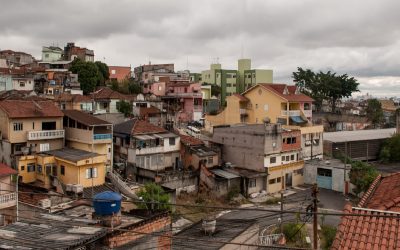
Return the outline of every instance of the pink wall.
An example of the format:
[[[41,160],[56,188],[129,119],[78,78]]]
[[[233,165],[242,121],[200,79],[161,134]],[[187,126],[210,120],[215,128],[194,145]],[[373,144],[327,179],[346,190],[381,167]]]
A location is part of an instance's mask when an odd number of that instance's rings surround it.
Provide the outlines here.
[[[164,82],[156,82],[158,83],[153,83],[150,87],[150,92],[157,96],[165,96],[166,94],[166,83]]]

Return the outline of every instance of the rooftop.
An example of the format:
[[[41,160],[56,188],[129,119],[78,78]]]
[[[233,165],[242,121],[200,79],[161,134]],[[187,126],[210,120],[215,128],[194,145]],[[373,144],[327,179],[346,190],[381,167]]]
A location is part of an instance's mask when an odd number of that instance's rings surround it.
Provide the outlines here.
[[[336,143],[352,141],[374,140],[381,139],[385,139],[390,137],[396,132],[396,128],[390,128],[386,129],[382,129],[364,130],[349,131],[331,132],[324,133],[324,141],[330,141]]]
[[[197,146],[191,147],[191,149],[193,152],[201,157],[213,156],[217,155],[217,153],[209,148],[203,145],[199,145],[201,146]]]
[[[344,211],[345,214],[350,214],[369,215],[367,216],[356,216],[344,215],[338,228],[335,239],[332,245],[331,249],[335,250],[348,249],[377,249],[381,250],[398,249],[400,248],[400,230],[397,229],[400,227],[400,214],[396,213],[395,214],[384,211],[350,207],[352,205],[346,204]],[[377,215],[392,215],[395,217],[377,217]]]
[[[201,140],[192,136],[188,135],[185,135],[181,134],[179,135],[181,139],[181,143],[187,146],[193,146],[204,145],[204,142]]]
[[[108,87],[103,87],[94,92],[92,94],[93,99],[116,99],[125,100],[126,98],[126,96],[116,91],[115,91]]]
[[[161,133],[168,132],[168,131],[161,127],[156,126],[146,121],[136,119],[132,119],[125,122],[117,124],[114,127],[114,132],[122,134],[126,134],[135,135],[144,134]]]
[[[3,163],[0,163],[0,177],[5,176],[16,174],[18,173],[17,171],[13,169],[9,166]]]
[[[0,233],[0,248],[5,249],[72,249],[99,239],[106,235],[108,229],[91,226],[82,222],[82,220],[70,218],[64,216],[60,216],[47,214],[41,214],[33,219],[24,219],[1,228]]]
[[[89,96],[76,94],[63,93],[55,97],[54,101],[62,102],[64,101],[81,102],[90,102],[92,101],[90,97]]]
[[[77,110],[63,110],[64,115],[77,121],[83,124],[88,126],[103,125],[112,125],[112,124],[106,121],[100,119],[90,114]]]
[[[52,155],[56,157],[70,161],[75,162],[93,157],[99,156],[99,154],[81,150],[77,149],[67,148],[62,148],[64,149],[54,150],[46,152],[47,154]]]
[[[51,101],[44,101],[22,100],[4,100],[0,102],[0,108],[7,114],[9,118],[23,118],[44,117],[61,117],[64,115],[58,107]]]
[[[220,169],[212,169],[209,171],[216,175],[223,178],[229,179],[240,178],[240,176],[230,172]]]

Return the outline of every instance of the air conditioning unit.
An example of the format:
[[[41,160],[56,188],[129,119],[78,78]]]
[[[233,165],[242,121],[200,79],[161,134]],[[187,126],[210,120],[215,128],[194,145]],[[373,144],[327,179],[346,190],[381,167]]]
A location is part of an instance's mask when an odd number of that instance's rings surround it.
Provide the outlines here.
[[[75,193],[83,193],[83,185],[79,184],[76,184],[72,186],[72,191]]]
[[[49,199],[42,199],[41,201],[40,199],[38,203],[40,207],[45,208],[50,208],[51,206],[51,200]]]
[[[74,184],[66,184],[66,191],[71,191],[69,192],[73,191],[73,188]]]

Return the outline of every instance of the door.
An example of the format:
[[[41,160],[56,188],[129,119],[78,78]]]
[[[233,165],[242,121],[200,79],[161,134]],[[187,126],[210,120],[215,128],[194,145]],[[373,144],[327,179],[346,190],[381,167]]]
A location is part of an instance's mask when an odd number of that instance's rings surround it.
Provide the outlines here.
[[[330,169],[321,168],[317,168],[317,183],[318,187],[328,189],[332,189],[332,170]]]
[[[286,187],[292,187],[292,173],[286,173],[285,176],[285,183]]]

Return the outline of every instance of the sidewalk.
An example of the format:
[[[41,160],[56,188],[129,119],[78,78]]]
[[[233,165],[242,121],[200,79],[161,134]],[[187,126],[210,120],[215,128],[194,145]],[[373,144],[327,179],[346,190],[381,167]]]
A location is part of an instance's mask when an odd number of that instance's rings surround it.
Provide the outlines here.
[[[306,226],[307,231],[309,238],[310,236],[311,245],[311,249],[313,249],[313,244],[314,240],[313,233],[313,224],[309,223],[307,223]],[[318,238],[318,249],[321,249],[320,243],[321,244],[319,237]],[[319,223],[318,226],[318,231],[322,230],[321,229]]]

